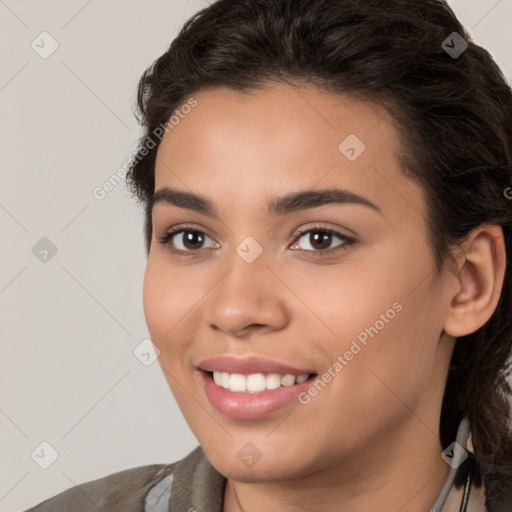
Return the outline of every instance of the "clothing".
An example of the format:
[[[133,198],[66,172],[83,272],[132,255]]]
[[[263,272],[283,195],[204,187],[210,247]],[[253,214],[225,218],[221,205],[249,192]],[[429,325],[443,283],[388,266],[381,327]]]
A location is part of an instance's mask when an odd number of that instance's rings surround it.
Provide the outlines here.
[[[199,445],[184,458],[174,463],[143,466],[122,471],[70,488],[24,512],[222,512],[225,487],[227,480],[209,462]],[[485,492],[483,487],[477,488],[468,479],[470,466],[472,462],[471,443],[468,448],[469,425],[466,419],[461,422],[455,441],[465,449],[469,455],[465,461],[456,468],[451,468],[443,488],[434,504],[428,512],[462,512],[461,505],[465,489],[464,483],[469,490],[469,498],[467,502],[465,512],[493,512],[485,508]]]

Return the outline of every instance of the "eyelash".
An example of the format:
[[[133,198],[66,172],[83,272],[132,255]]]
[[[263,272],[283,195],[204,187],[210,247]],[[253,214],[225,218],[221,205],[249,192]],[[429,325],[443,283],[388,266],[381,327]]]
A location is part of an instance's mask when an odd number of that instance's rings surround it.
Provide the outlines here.
[[[333,249],[326,249],[317,251],[313,250],[308,250],[298,249],[308,253],[313,253],[318,256],[322,256],[339,252],[353,246],[357,241],[353,238],[345,235],[321,225],[316,225],[297,232],[294,238],[294,242],[301,238],[304,235],[313,232],[320,232],[330,234],[341,239],[343,243],[339,246]],[[183,232],[193,232],[208,236],[205,232],[200,230],[193,226],[189,225],[181,225],[158,238],[158,243],[168,247],[171,252],[181,257],[194,257],[201,249],[194,251],[185,251],[172,248],[171,241],[176,234]]]

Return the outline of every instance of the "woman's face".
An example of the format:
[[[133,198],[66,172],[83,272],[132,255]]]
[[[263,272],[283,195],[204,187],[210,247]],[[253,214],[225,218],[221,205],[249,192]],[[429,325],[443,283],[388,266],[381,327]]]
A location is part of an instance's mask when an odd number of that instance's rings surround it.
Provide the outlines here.
[[[378,107],[309,87],[278,86],[248,95],[222,88],[200,91],[177,118],[163,138],[157,154],[155,191],[159,193],[152,212],[153,235],[144,282],[144,310],[151,338],[160,351],[160,364],[184,417],[214,467],[234,480],[257,481],[303,476],[336,465],[348,464],[352,472],[378,457],[397,453],[410,443],[437,440],[441,402],[453,340],[442,332],[451,291],[437,272],[427,235],[427,208],[421,188],[403,176],[397,160],[399,140],[390,117]],[[162,243],[171,229],[178,233]],[[217,385],[208,371],[216,371]],[[187,193],[186,199],[170,192]],[[319,193],[335,189],[338,194]]]

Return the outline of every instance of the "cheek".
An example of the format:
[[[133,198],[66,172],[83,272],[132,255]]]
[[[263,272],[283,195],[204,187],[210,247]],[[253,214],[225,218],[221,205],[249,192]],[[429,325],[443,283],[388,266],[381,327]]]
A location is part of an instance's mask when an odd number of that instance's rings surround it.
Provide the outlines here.
[[[353,315],[345,314],[339,319],[337,332],[348,334],[340,336],[343,346],[330,344],[330,352],[333,356],[347,354],[351,359],[342,371],[345,378],[337,380],[335,385],[339,394],[346,398],[347,406],[355,415],[363,403],[365,409],[385,416],[391,414],[392,410],[399,412],[405,410],[405,406],[415,408],[430,383],[435,364],[439,338],[432,312],[434,298],[431,288],[431,283],[426,282],[409,295],[401,289],[386,288],[375,290],[365,303],[354,300],[350,308]],[[358,309],[363,304],[364,315]],[[351,318],[358,318],[356,323],[351,323]]]
[[[150,257],[147,264],[144,276],[143,287],[143,306],[146,322],[151,335],[152,340],[160,346],[166,330],[165,326],[167,323],[167,329],[171,328],[173,318],[168,316],[173,314],[171,306],[173,298],[171,291],[166,284],[167,278],[158,265],[153,262]]]
[[[161,350],[160,360],[165,360],[168,353],[181,352],[187,343],[183,336],[183,332],[187,332],[188,317],[193,310],[194,305],[198,302],[200,294],[195,280],[190,281],[190,277],[176,269],[172,269],[156,258],[149,257],[146,267],[143,284],[143,308],[146,321],[152,340]]]
[[[338,357],[346,355],[347,364],[341,372],[346,377],[335,381],[340,393],[347,393],[352,396],[389,398],[393,401],[393,393],[407,393],[412,400],[417,397],[432,370],[441,328],[438,296],[432,270],[433,262],[427,246],[417,241],[398,253],[395,243],[376,251],[362,253],[342,266],[310,268],[307,280],[298,276],[291,268],[287,270],[288,275],[283,278],[308,307],[296,300],[297,311],[303,310],[307,324],[303,330],[322,356],[326,369],[335,363]]]
[[[161,350],[158,360],[164,376],[178,405],[186,417],[190,406],[185,390],[190,386],[186,383],[191,375],[185,373],[184,359],[191,340],[194,334],[187,315],[193,310],[193,306],[197,301],[197,291],[193,294],[192,285],[185,285],[191,280],[182,273],[174,269],[155,258],[149,257],[144,275],[143,288],[143,302],[144,314],[152,342]]]

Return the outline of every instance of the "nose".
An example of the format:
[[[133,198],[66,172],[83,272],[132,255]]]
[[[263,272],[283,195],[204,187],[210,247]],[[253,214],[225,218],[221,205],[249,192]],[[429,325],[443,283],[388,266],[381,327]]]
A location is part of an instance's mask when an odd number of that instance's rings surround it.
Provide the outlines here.
[[[290,315],[286,305],[287,301],[286,287],[282,283],[275,275],[276,269],[270,269],[263,254],[250,264],[236,254],[230,261],[231,267],[224,275],[208,295],[205,317],[210,328],[224,333],[232,337],[243,338],[250,336],[253,332],[271,332],[285,328],[288,324]]]

